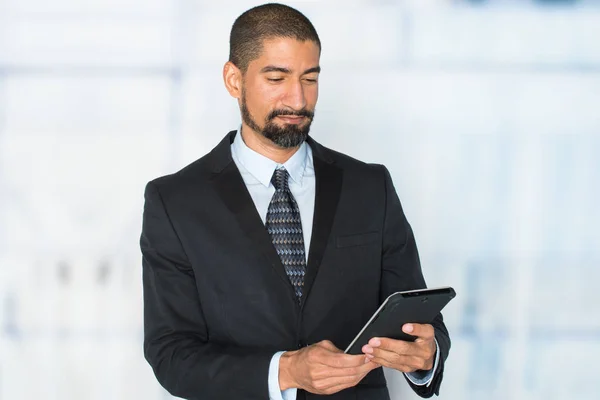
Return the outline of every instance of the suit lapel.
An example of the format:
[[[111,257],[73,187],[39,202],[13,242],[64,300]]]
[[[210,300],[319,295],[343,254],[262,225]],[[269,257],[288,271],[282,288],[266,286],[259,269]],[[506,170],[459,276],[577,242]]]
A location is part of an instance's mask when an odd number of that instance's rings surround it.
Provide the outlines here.
[[[310,138],[308,142],[313,152],[313,158],[316,182],[315,206],[309,255],[304,284],[302,306],[305,303],[315,279],[320,265],[326,249],[334,219],[340,195],[342,183],[342,170],[334,164],[333,160],[329,156],[326,149]]]
[[[233,131],[213,151],[214,155],[213,160],[213,179],[214,187],[224,203],[235,217],[239,225],[244,232],[255,244],[258,251],[262,252],[270,266],[289,289],[290,298],[297,308],[298,304],[293,287],[286,273],[283,265],[273,245],[270,237],[263,223],[252,199],[236,166],[231,157],[230,146],[236,131]]]
[[[288,288],[291,300],[298,307],[293,287],[260,217],[252,199],[235,164],[232,159],[230,147],[237,131],[231,131],[212,152],[212,166],[214,187],[224,203],[233,214],[244,232],[256,245],[257,249],[263,253],[270,265]],[[309,137],[308,142],[313,152],[313,159],[316,181],[315,207],[313,220],[312,233],[303,292],[302,306],[304,305],[317,274],[320,264],[325,252],[333,223],[340,195],[342,183],[342,170],[334,164],[326,148],[322,146]]]

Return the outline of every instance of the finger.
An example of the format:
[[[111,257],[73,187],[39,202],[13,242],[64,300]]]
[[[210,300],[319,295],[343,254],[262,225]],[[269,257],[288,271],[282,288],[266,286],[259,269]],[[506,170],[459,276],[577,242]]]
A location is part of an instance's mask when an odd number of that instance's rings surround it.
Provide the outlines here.
[[[410,365],[419,369],[431,369],[435,351],[435,343],[431,338],[418,343],[400,341],[392,339],[382,338],[381,339],[373,340],[374,344],[380,344],[376,347],[368,345],[363,347],[363,352],[371,359],[376,356],[385,357],[389,362],[394,362],[396,355],[401,356],[410,357],[413,361]]]
[[[383,366],[400,370],[404,372],[411,372],[417,370],[426,370],[431,369],[432,365],[425,359],[421,357],[413,356],[399,355],[395,353],[379,349],[375,349],[374,353],[368,356],[372,361]]]
[[[418,369],[411,366],[402,364],[398,365],[390,363],[385,360],[376,358],[372,358],[372,362],[376,362],[380,364],[381,366],[386,367],[390,369],[394,369],[405,373],[410,373],[415,371]]]
[[[362,367],[354,369],[351,373],[343,376],[329,375],[324,378],[315,380],[311,385],[320,393],[331,394],[349,387],[354,386],[368,374],[372,370],[381,367],[377,363],[369,362]],[[339,370],[332,369],[331,372],[335,374],[339,373]]]
[[[327,366],[335,368],[346,368],[359,367],[365,364],[365,358],[364,354],[356,355],[332,353],[322,355],[324,356],[319,359],[320,363]]]
[[[402,372],[406,372],[407,373],[417,371],[415,370],[419,369],[411,365],[402,363],[403,361],[408,362],[408,356],[400,356],[402,357],[406,357],[406,360],[399,359],[394,361],[390,361],[388,357],[384,358],[380,357],[372,356],[371,361],[385,367],[398,370]]]
[[[370,361],[365,362],[364,356],[359,356],[362,358],[361,365],[356,367],[342,368],[330,368],[326,369],[321,373],[323,374],[322,378],[331,377],[339,377],[354,376],[354,377],[367,374],[372,370],[377,368],[381,365],[379,365]]]
[[[412,342],[407,342],[405,341],[387,338],[381,338],[375,337],[370,339],[367,345],[363,347],[363,352],[368,353],[370,348],[379,348],[385,350],[392,351],[399,354],[410,354],[414,352],[416,345]]]
[[[346,383],[338,385],[337,385],[323,389],[316,389],[316,388],[312,391],[308,390],[311,392],[315,394],[326,395],[331,395],[348,388],[353,386],[352,385],[351,383]]]
[[[414,356],[428,358],[429,356],[428,347],[420,343],[409,342],[386,338],[374,338],[369,341],[369,343],[362,348],[363,353],[368,354],[372,354],[373,350],[378,348],[384,350],[390,351],[401,355]]]
[[[312,383],[312,387],[319,393],[324,393],[328,394],[335,393],[334,388],[338,391],[353,385],[355,378],[351,376],[344,376],[342,377],[328,377],[323,379],[317,380]]]
[[[333,394],[350,387],[356,386],[368,373],[377,368],[382,366],[369,360],[368,366],[369,364],[369,370],[365,373],[357,377],[355,376],[353,380],[348,380],[344,379],[344,383],[330,387],[325,392],[321,392],[321,394]]]
[[[406,333],[417,337],[423,339],[433,339],[435,332],[433,326],[429,324],[425,324],[407,323],[409,324],[404,324],[402,330]]]
[[[383,365],[379,364],[371,359],[370,360],[367,365],[368,365],[368,371],[367,373],[373,370],[381,367]]]
[[[411,355],[404,355],[389,351],[377,348],[375,348],[372,353],[367,356],[373,361],[379,363],[379,360],[383,360],[387,363],[383,366],[396,366],[405,365],[413,368],[420,369],[426,366],[426,360],[422,357]]]

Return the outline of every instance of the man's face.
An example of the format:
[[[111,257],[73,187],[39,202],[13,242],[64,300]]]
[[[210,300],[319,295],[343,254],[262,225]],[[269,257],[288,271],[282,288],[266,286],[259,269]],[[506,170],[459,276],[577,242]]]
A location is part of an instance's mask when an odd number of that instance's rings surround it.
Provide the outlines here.
[[[280,147],[287,148],[298,146],[307,138],[313,117],[318,96],[319,48],[317,44],[311,41],[302,42],[292,38],[277,38],[264,41],[262,54],[259,58],[250,62],[242,81],[242,92],[240,107],[244,123],[253,130],[267,138]]]

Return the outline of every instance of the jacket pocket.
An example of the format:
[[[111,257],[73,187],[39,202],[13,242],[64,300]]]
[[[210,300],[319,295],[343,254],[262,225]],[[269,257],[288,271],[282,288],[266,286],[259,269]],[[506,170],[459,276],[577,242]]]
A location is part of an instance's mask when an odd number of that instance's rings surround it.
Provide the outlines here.
[[[379,232],[368,232],[366,233],[354,234],[350,235],[338,236],[336,240],[336,247],[340,248],[343,247],[360,246],[378,242],[380,236]]]

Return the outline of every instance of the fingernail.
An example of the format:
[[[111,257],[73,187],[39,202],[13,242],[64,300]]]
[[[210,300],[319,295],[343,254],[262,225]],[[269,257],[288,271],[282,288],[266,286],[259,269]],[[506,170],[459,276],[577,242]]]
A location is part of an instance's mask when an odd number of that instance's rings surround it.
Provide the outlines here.
[[[374,358],[374,355],[370,354],[367,354],[366,356],[369,360]]]
[[[369,357],[365,357],[364,363],[366,364],[366,363],[370,362],[370,358]]]
[[[373,348],[369,346],[365,345],[362,349],[364,353],[371,353],[373,352]]]
[[[404,332],[409,333],[411,333],[413,330],[413,325],[409,324],[405,324],[403,328]]]
[[[376,338],[372,338],[369,342],[369,345],[373,346],[371,347],[376,347],[380,346],[381,342],[380,340]]]

